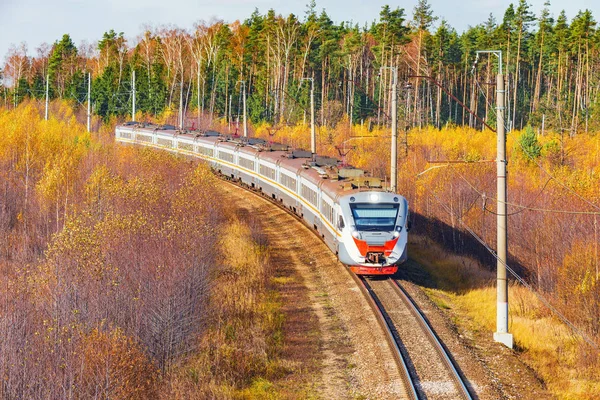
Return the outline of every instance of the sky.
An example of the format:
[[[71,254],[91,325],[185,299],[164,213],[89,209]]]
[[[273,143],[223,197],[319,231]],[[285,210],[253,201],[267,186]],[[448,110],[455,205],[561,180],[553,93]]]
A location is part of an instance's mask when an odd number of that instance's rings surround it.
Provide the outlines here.
[[[139,0],[0,0],[0,65],[4,64],[5,58],[11,46],[26,42],[29,55],[37,55],[36,49],[43,43],[51,44],[60,39],[67,32],[78,47],[84,42],[93,43],[99,40],[103,34],[111,29],[124,34],[132,44],[145,26],[175,25],[184,29],[192,29],[195,22],[202,20],[209,21],[214,18],[230,22],[247,19],[256,7],[262,15],[272,8],[276,13],[285,15],[293,13],[303,20],[309,0]],[[439,18],[436,24],[443,18],[460,33],[472,26],[485,22],[491,13],[501,23],[504,12],[512,1],[504,0],[428,0],[435,15]],[[393,8],[404,8],[406,16],[411,19],[417,0],[317,0],[316,8],[319,14],[323,8],[334,22],[351,21],[362,26],[377,20],[382,6],[388,4]],[[570,20],[581,10],[590,9],[596,19],[600,19],[600,0],[554,0],[549,9],[556,18],[563,8]],[[533,12],[538,16],[545,0],[528,0]]]

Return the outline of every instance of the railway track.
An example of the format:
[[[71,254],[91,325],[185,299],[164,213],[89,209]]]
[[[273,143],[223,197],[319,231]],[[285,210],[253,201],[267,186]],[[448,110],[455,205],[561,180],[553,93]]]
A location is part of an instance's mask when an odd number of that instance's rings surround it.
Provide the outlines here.
[[[394,328],[387,317],[384,309],[376,295],[373,293],[372,289],[366,279],[358,276],[349,271],[352,277],[358,286],[375,314],[382,329],[384,330],[388,343],[394,354],[393,355],[395,360],[408,397],[415,400],[419,399],[418,393],[409,369],[401,350],[401,344],[394,332]]]
[[[363,293],[379,317],[381,326],[387,333],[390,347],[396,351],[396,357],[399,369],[403,371],[403,380],[408,391],[417,399],[473,399],[459,371],[454,364],[450,356],[414,302],[397,281],[392,279],[367,279],[354,276],[357,283],[363,289]]]
[[[396,363],[406,394],[408,399],[473,399],[460,374],[443,346],[417,307],[397,281],[392,279],[369,280],[358,276],[346,269],[358,286],[372,309],[386,337]],[[225,177],[221,176],[224,181],[248,191],[266,200],[282,209],[299,221],[303,222],[299,216],[273,199],[253,189]],[[410,342],[423,342],[424,337],[427,344],[420,343],[416,347]],[[411,319],[411,328],[407,330],[407,319]],[[311,230],[320,240],[321,238],[317,231]],[[415,332],[423,332],[419,337]],[[384,285],[388,285],[387,292]],[[390,296],[390,289],[394,293]],[[422,356],[429,353],[427,357]]]
[[[360,382],[381,382],[381,384],[366,385],[369,394],[367,397],[376,398],[470,399],[472,397],[458,370],[436,337],[418,333],[420,329],[431,332],[431,328],[419,328],[414,326],[426,324],[426,321],[418,310],[411,311],[410,307],[401,305],[404,301],[398,292],[403,291],[391,279],[375,281],[368,281],[357,277],[346,268],[357,284],[346,287],[338,292],[338,296],[346,300],[347,293],[354,293],[353,304],[348,308],[348,302],[343,303],[345,310],[350,308],[352,316],[348,321],[360,321],[369,320],[371,325],[361,336],[363,341],[370,341],[378,346],[365,346],[352,338],[355,354],[361,354],[360,360],[357,364],[360,372]],[[475,363],[464,363],[464,373],[470,377],[469,385],[475,397],[496,398],[503,397],[504,390],[495,386],[477,384],[479,380],[489,383],[490,371]],[[278,207],[301,223],[322,240],[321,235],[308,225],[295,213],[263,193],[224,176],[219,176],[222,180],[252,193]],[[442,327],[441,334],[458,359],[470,359],[471,355],[456,349],[457,345]],[[361,301],[361,296],[355,291],[355,287],[361,288],[374,312],[369,314],[366,304]],[[330,271],[331,276],[338,277],[336,284],[348,285],[351,281],[347,278],[343,279],[337,272]],[[376,318],[383,327],[382,331],[378,332]],[[384,338],[386,333],[390,344],[386,345]],[[331,268],[335,267],[336,262],[332,260]],[[399,367],[394,369],[394,359]],[[349,315],[344,311],[340,311],[344,316]],[[379,369],[373,368],[377,364]],[[425,345],[424,340],[430,343]],[[404,293],[404,297],[410,298]],[[388,349],[392,349],[391,355]]]

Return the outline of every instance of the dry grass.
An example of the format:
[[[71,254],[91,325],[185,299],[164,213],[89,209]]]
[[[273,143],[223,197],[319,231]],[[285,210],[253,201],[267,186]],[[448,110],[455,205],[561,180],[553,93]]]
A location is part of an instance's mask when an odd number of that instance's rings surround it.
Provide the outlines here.
[[[221,244],[222,252],[225,256],[224,267],[218,270],[211,296],[211,308],[214,313],[211,324],[204,335],[198,354],[171,374],[172,388],[167,398],[214,398],[267,399],[280,397],[272,381],[286,374],[287,368],[279,358],[283,340],[282,332],[283,318],[278,294],[271,289],[269,277],[271,272],[267,247],[255,240],[251,225],[232,216],[224,233]]]
[[[509,331],[513,334],[517,350],[521,353],[521,357],[544,381],[549,391],[561,399],[598,399],[600,394],[600,357],[598,353],[578,337],[543,305],[534,294],[524,287],[515,284],[509,287]],[[477,267],[477,263],[462,257],[450,256],[441,249],[428,243],[423,238],[415,238],[415,243],[411,248],[411,254],[435,280],[439,289],[426,291],[435,302],[451,309],[455,321],[466,326],[475,326],[492,333],[496,328],[496,293],[494,275]]]
[[[496,276],[488,270],[483,269],[479,262],[469,258],[450,254],[436,243],[422,236],[418,236],[413,234],[409,246],[409,253],[413,259],[417,259],[423,268],[434,278],[438,288],[448,291],[460,292],[466,290],[470,290],[475,287],[488,285]]]

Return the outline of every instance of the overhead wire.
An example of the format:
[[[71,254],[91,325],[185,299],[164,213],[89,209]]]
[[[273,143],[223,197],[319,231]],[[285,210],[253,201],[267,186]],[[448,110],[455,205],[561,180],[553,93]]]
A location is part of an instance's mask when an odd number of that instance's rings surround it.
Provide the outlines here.
[[[550,209],[535,207],[533,205],[543,193],[550,182],[554,180],[552,177],[548,178],[542,188],[528,205],[524,205],[506,201],[499,200],[493,197],[489,197],[483,192],[478,189],[466,178],[459,172],[453,169],[456,174],[474,191],[479,194],[482,198],[491,199],[507,205],[520,208],[521,210],[511,213],[505,215],[509,216],[516,215],[526,210],[561,214],[584,215],[600,215],[600,212],[584,211],[578,211],[554,209]],[[487,209],[485,210],[495,215],[500,215],[491,210]]]
[[[549,171],[534,157],[526,150],[521,142],[518,139],[517,142],[522,150],[529,159],[533,162],[547,175],[558,184],[573,194],[578,198],[587,204],[596,209],[600,212],[600,206],[597,205],[581,195],[575,190],[559,180]],[[479,89],[486,100],[486,102],[489,102],[485,93],[484,92],[475,76],[475,70],[478,58],[477,57],[471,70],[471,74],[475,77],[475,81]],[[493,107],[491,109],[493,114],[497,119],[497,115]],[[506,121],[504,118],[503,123],[506,131]],[[586,214],[586,212],[578,212],[582,214]],[[598,213],[589,213],[594,215]],[[540,212],[541,210],[535,210]]]
[[[520,208],[521,210],[505,215],[510,216],[518,214],[526,210],[529,211],[545,212],[550,213],[564,214],[581,215],[600,215],[600,212],[588,211],[578,211],[555,209],[550,209],[532,206],[543,193],[550,182],[555,179],[550,177],[532,201],[527,205],[511,202],[499,200],[497,198],[488,196],[487,194],[476,187],[462,174],[453,168],[454,172],[474,191],[482,198],[489,199],[514,207]],[[453,167],[453,163],[449,163],[441,165],[437,165],[430,167],[416,175],[417,178],[426,173],[434,169],[446,167]],[[486,208],[484,210],[494,215],[500,215],[495,212]],[[465,164],[469,164],[471,162],[465,162]]]
[[[498,261],[505,267],[516,280],[536,296],[540,302],[546,306],[553,313],[574,332],[580,336],[583,340],[598,351],[600,351],[600,347],[564,315],[556,308],[543,296],[539,293],[523,278],[512,268],[505,261],[500,259],[495,251],[478,235],[465,223],[461,215],[457,215],[449,209],[447,205],[443,202],[427,187],[423,185],[425,189],[444,210],[451,216],[457,219],[462,226]]]
[[[458,219],[459,223],[498,261],[504,266],[517,281],[537,297],[539,301],[543,304],[574,332],[580,336],[583,340],[597,350],[600,350],[600,347],[555,307],[543,296],[539,293],[523,278],[503,260],[499,258],[495,251],[478,235],[469,227],[463,219],[463,216],[471,209],[472,205],[465,211],[458,216],[427,187],[423,185],[425,189],[436,202],[440,204],[445,211],[451,216]],[[553,210],[531,207],[544,191],[549,183],[554,180],[588,204],[597,209],[600,210],[598,206],[582,196],[574,190],[561,182],[553,175],[548,171],[524,149],[523,145],[519,141],[519,144],[526,155],[541,169],[550,177],[531,203],[527,206],[505,202],[505,204],[520,207],[522,210],[506,215],[509,216],[517,214],[526,210],[572,214],[583,214],[598,215],[600,213],[562,210]],[[457,171],[455,171],[478,195],[484,199],[484,210],[493,214],[498,214],[486,208],[485,203],[486,195],[479,190],[469,181]],[[476,78],[477,86],[488,102],[487,98]],[[471,72],[473,73],[477,62],[476,59]],[[417,181],[422,174],[417,175]],[[451,166],[450,163],[445,166]]]

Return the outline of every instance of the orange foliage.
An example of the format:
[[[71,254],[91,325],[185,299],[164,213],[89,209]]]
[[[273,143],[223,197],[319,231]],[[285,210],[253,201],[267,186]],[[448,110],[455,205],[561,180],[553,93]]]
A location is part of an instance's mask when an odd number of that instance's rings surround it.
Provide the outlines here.
[[[119,329],[114,329],[109,332],[104,332],[98,329],[94,329],[82,339],[79,351],[83,356],[81,373],[76,378],[78,397],[85,398],[116,399],[147,399],[156,397],[158,371],[136,343]]]
[[[61,117],[43,121],[39,107],[34,102],[22,104],[11,112],[0,110],[0,180],[3,185],[0,195],[0,284],[11,293],[0,300],[0,370],[3,374],[0,398],[64,398],[66,393],[78,398],[155,398],[160,388],[158,367],[163,372],[195,349],[204,327],[210,282],[209,272],[219,268],[217,246],[222,227],[222,202],[215,190],[216,180],[207,167],[163,152],[116,145],[110,134],[114,121],[95,134],[89,134],[66,103],[55,102],[53,114]]]
[[[510,263],[550,296],[561,286],[576,288],[583,278],[577,272],[583,263],[571,261],[583,256],[598,238],[598,225],[600,201],[600,135],[588,134],[571,137],[550,132],[536,137],[542,149],[540,159],[531,161],[520,147],[518,139],[523,131],[512,131],[507,134],[509,239]],[[455,252],[476,255],[493,270],[495,263],[486,249],[478,245],[459,222],[459,217],[493,248],[496,241],[496,134],[490,131],[481,131],[463,127],[449,126],[440,130],[432,127],[398,132],[398,191],[408,198],[412,212],[419,217],[414,232],[439,241]],[[390,179],[390,128],[357,126],[350,128],[347,121],[341,121],[336,129],[321,126],[317,130],[318,153],[340,158],[338,149],[347,154],[345,161],[376,175]],[[256,128],[256,136],[306,148],[310,145],[310,126],[305,124],[292,127],[261,125]],[[570,289],[563,293],[564,301],[575,302],[585,301],[591,312],[600,308],[600,299],[596,294],[589,299],[580,291]],[[568,307],[564,311],[596,333],[596,324],[589,318],[580,319],[575,309]],[[573,269],[578,284],[569,284],[568,274],[558,273],[560,264],[565,272]],[[445,160],[465,162],[461,164],[443,164]],[[568,214],[572,211],[586,214]]]

